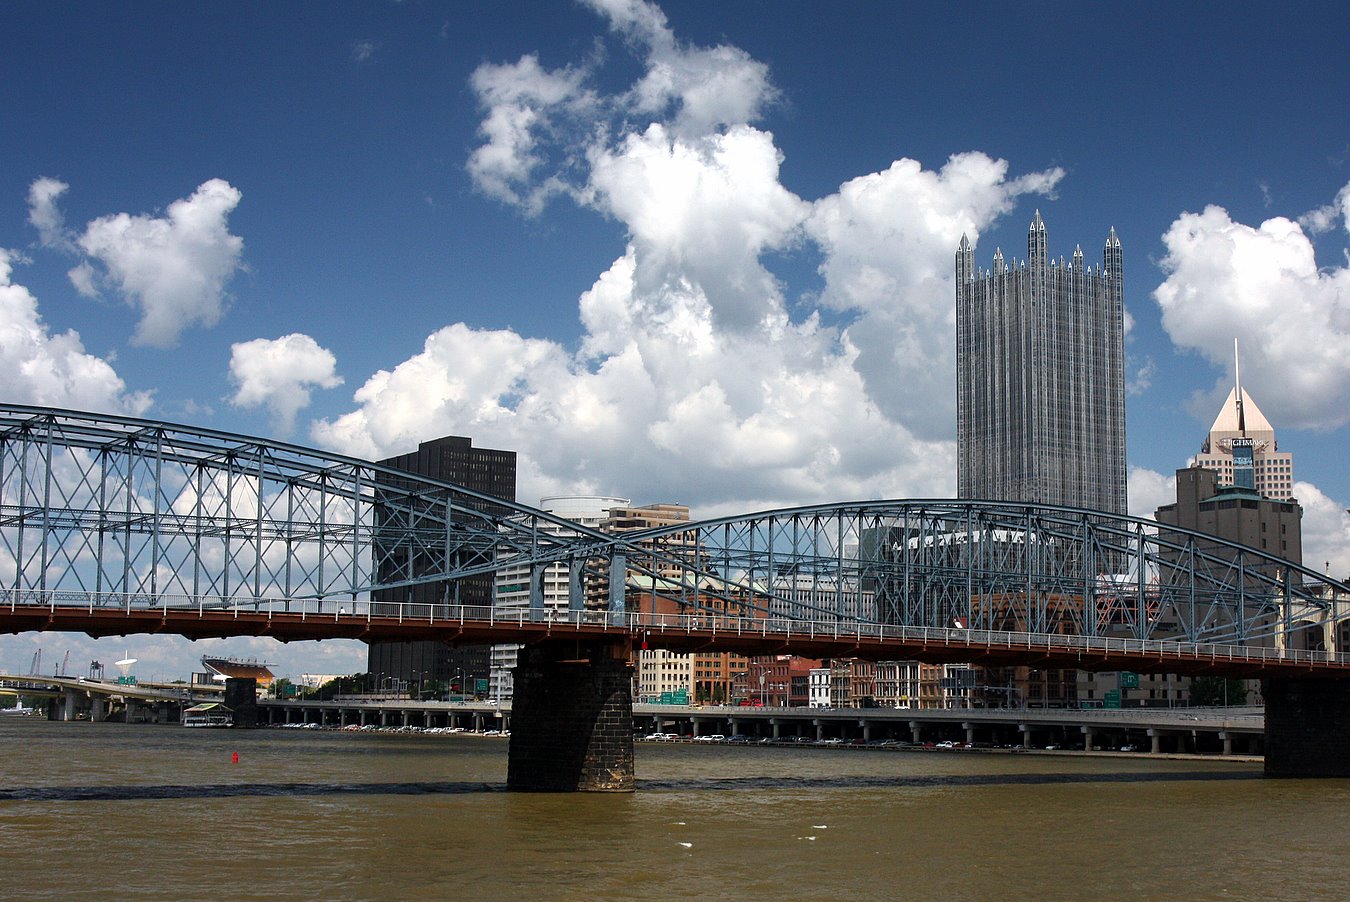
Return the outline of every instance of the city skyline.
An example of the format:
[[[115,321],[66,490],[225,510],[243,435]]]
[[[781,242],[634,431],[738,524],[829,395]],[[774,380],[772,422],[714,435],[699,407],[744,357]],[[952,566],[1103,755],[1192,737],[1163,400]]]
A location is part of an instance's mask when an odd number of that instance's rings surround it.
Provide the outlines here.
[[[1256,11],[1168,10],[1085,10],[1065,3],[982,30],[983,13],[930,4],[823,7],[801,3],[598,3],[494,4],[153,9],[15,7],[4,68],[10,140],[0,143],[0,306],[6,399],[155,418],[278,438],[378,460],[450,433],[520,453],[520,499],[585,492],[689,504],[697,517],[828,500],[956,494],[955,336],[950,254],[964,232],[982,249],[1014,251],[1035,208],[1065,240],[1094,241],[1114,224],[1131,260],[1125,281],[1127,414],[1131,512],[1150,515],[1199,444],[1233,381],[1228,351],[1241,339],[1244,379],[1298,461],[1306,561],[1350,573],[1350,476],[1340,464],[1350,406],[1350,365],[1343,355],[1350,189],[1350,127],[1341,113],[1350,73],[1336,42],[1348,14],[1318,3],[1274,32]],[[226,642],[244,656],[293,659],[293,671],[335,672],[334,652]],[[26,666],[33,642],[3,637],[0,662]],[[46,659],[87,640],[61,637]],[[962,30],[960,53],[935,36]],[[200,657],[184,643],[161,660]]]

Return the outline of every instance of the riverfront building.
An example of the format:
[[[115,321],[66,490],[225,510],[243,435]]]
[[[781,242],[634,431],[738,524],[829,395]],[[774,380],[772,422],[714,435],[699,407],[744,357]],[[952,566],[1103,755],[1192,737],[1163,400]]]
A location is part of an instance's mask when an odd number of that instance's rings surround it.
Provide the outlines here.
[[[610,516],[611,510],[629,506],[629,499],[612,496],[584,495],[560,495],[541,497],[538,508],[586,527],[599,529]],[[529,608],[531,568],[527,563],[501,568],[495,578],[493,605],[497,614],[509,615]],[[541,591],[544,608],[552,612],[566,612],[570,604],[570,566],[565,562],[556,562],[547,566],[542,575]],[[515,666],[520,645],[504,644],[492,646],[491,658],[490,691],[494,699],[511,699],[513,692],[512,670]],[[541,531],[561,537],[574,537],[578,533],[559,524],[542,524]]]
[[[1013,264],[996,251],[991,271],[976,270],[972,245],[964,235],[956,254],[958,491],[959,498],[1023,501],[1083,507],[1123,514],[1127,511],[1124,408],[1122,250],[1114,229],[1109,232],[1100,269],[1086,266],[1081,248],[1076,248],[1069,262],[1049,258],[1045,224],[1037,211],[1029,229],[1027,262]]]
[[[416,451],[379,461],[381,465],[460,486],[508,501],[515,501],[516,475],[516,452],[473,447],[470,437],[448,436],[420,444]],[[421,686],[431,682],[447,684],[455,680],[471,692],[486,684],[489,674],[489,645],[451,647],[436,641],[370,643],[367,669],[375,679],[393,686]],[[398,603],[427,604],[459,604],[488,607],[493,603],[493,580],[491,575],[460,580],[450,584],[432,584],[375,593],[372,598],[373,613],[396,612]],[[471,506],[493,514],[505,514],[509,509],[489,501],[469,502]],[[386,554],[381,568],[403,566]]]

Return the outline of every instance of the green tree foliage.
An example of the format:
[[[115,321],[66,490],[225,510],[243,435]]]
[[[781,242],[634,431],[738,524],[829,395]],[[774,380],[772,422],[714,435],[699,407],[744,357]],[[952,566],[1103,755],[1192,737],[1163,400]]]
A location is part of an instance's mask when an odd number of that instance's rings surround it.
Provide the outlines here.
[[[1192,679],[1190,691],[1190,705],[1197,706],[1245,705],[1247,696],[1246,685],[1242,679],[1218,677],[1196,677]]]

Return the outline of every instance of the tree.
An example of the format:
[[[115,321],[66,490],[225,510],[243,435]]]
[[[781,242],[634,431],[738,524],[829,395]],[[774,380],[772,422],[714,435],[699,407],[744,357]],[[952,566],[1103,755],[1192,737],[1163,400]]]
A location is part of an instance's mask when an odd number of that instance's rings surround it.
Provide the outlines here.
[[[1196,677],[1192,679],[1190,690],[1190,704],[1195,706],[1246,705],[1247,690],[1243,680],[1234,678],[1214,677]]]

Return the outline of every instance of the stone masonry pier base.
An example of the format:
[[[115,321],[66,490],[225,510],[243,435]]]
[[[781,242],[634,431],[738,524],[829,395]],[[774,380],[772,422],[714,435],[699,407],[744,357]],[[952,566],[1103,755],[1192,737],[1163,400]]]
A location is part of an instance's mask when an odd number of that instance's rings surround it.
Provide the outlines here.
[[[559,640],[521,649],[515,669],[507,784],[512,791],[593,792],[630,792],[634,790],[632,691],[632,668],[628,641],[583,643]]]

